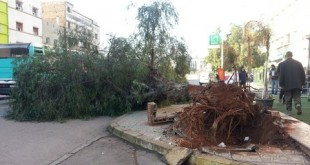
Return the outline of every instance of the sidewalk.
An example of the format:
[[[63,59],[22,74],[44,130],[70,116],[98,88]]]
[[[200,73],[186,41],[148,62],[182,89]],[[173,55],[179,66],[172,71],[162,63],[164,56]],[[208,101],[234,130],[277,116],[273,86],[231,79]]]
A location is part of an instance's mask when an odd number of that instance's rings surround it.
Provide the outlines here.
[[[19,122],[5,119],[4,116],[9,109],[10,111],[9,100],[0,100],[0,165],[56,165],[90,145],[97,140],[111,135],[105,129],[113,119],[110,117],[98,117],[91,120],[82,120],[76,119],[69,120],[64,123],[58,122],[26,122],[28,121]]]
[[[202,152],[195,149],[189,160],[191,164],[201,165],[210,164],[275,164],[279,165],[288,164],[310,164],[310,136],[309,138],[310,130],[310,126],[284,114],[280,113],[282,119],[291,120],[296,121],[290,125],[290,129],[289,136],[298,143],[303,151],[295,150],[287,150],[289,149],[282,150],[278,148],[267,146],[262,146],[255,152],[221,152],[211,151],[206,148]],[[119,117],[110,122],[109,131],[115,135],[141,147],[163,154],[167,154],[172,148],[176,147],[176,143],[163,135],[163,131],[171,125],[171,123],[153,126],[149,126],[147,123],[147,115],[146,111],[139,111],[131,113]],[[185,105],[174,105],[169,107],[160,109],[157,111],[159,115],[164,115],[169,116],[177,111],[181,111]]]

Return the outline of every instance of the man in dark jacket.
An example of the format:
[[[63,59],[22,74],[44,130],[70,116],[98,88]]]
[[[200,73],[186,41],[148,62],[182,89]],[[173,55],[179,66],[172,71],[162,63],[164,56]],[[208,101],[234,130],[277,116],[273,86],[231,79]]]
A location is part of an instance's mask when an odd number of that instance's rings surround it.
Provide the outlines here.
[[[280,75],[279,76],[279,85],[283,88],[284,92],[285,98],[286,107],[288,115],[291,115],[292,111],[292,100],[293,98],[295,105],[296,110],[297,108],[297,114],[300,115],[302,114],[301,105],[301,95],[302,87],[305,82],[305,72],[301,63],[297,61],[292,58],[293,54],[289,50],[286,54],[286,60],[281,63],[279,70]]]
[[[244,92],[246,89],[246,83],[248,76],[248,75],[243,66],[242,66],[240,71],[239,74],[239,84],[242,89],[243,87]]]
[[[285,104],[285,102],[284,91],[282,87],[280,87],[279,100],[279,102]],[[278,65],[277,70],[277,75],[281,74],[280,73],[280,67],[282,62],[281,61]]]

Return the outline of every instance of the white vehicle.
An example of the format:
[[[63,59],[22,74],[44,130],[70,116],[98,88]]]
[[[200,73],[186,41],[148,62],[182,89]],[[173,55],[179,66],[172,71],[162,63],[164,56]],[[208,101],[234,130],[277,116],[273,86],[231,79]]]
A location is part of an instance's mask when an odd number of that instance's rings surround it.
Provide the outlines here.
[[[201,73],[199,76],[199,84],[201,85],[210,83],[211,79],[210,74],[208,73]]]

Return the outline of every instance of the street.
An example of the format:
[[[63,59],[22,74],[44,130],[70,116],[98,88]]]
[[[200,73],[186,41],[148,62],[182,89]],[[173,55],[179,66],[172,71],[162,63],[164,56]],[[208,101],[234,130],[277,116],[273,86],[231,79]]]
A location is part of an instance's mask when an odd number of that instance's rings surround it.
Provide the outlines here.
[[[8,120],[3,117],[10,108],[7,100],[0,100],[0,165],[54,165],[58,164],[65,165],[81,165],[90,164],[94,165],[105,164],[129,165],[150,164],[165,164],[160,161],[161,156],[157,154],[132,145],[110,134],[107,130],[108,124],[114,119],[110,117],[100,117],[88,120],[69,120],[63,123],[55,122],[20,122]]]

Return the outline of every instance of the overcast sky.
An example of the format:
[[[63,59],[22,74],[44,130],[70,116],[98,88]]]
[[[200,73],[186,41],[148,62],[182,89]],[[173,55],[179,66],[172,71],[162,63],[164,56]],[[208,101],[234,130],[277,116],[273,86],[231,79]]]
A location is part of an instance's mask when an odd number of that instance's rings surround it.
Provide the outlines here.
[[[227,31],[230,24],[233,23],[242,25],[245,20],[259,19],[261,17],[261,13],[266,13],[266,9],[270,9],[273,4],[271,2],[278,0],[190,0],[172,0],[172,4],[175,6],[176,10],[179,14],[179,23],[176,27],[175,31],[177,36],[184,38],[190,52],[193,57],[207,55],[208,49],[208,38],[211,33],[215,31],[216,28],[220,26]],[[135,17],[137,13],[137,8],[127,9],[128,5],[132,2],[138,7],[145,3],[151,2],[148,0],[66,0],[74,5],[74,10],[96,21],[100,25],[101,41],[104,42],[108,38],[107,34],[114,34],[117,36],[123,36],[125,37],[133,33],[136,29],[135,25],[136,25]],[[44,1],[51,1],[49,0],[41,0]]]

